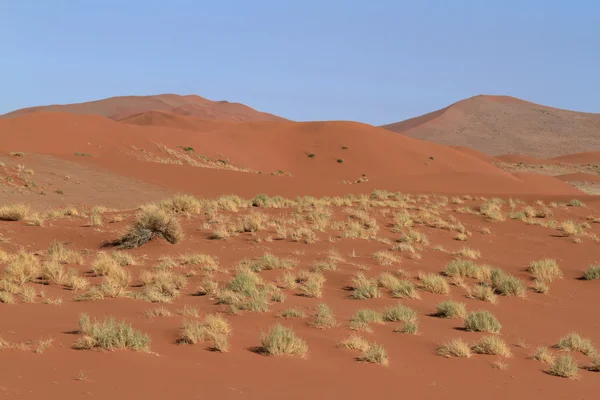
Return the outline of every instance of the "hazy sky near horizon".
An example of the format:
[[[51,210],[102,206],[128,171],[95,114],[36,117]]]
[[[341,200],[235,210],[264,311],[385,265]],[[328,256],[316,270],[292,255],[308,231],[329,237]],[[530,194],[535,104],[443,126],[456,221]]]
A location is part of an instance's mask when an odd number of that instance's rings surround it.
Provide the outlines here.
[[[479,94],[504,94],[555,107],[600,113],[600,1],[514,0],[495,1],[307,0],[120,0],[0,0],[0,34],[2,61],[0,65],[0,114],[28,106],[80,102],[121,95],[143,95],[164,93],[197,94],[212,100],[230,100],[295,120],[353,120],[377,125],[399,121],[447,106],[457,100]]]

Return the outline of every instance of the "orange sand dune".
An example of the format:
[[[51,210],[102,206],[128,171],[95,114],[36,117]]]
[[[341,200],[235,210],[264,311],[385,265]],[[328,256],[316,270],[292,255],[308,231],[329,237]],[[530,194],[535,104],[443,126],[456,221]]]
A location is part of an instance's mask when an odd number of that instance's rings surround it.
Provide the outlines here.
[[[94,165],[107,171],[173,190],[182,190],[201,195],[235,193],[248,196],[261,192],[285,195],[334,195],[376,189],[454,193],[567,195],[580,193],[557,179],[543,179],[533,176],[514,176],[467,152],[395,134],[383,129],[352,122],[258,122],[236,123],[207,122],[194,118],[157,113],[134,117],[124,122],[143,123],[148,120],[151,126],[117,122],[98,116],[38,112],[17,117],[0,119],[1,150],[5,152],[20,151],[52,155],[88,165]],[[179,156],[187,155],[183,147],[194,148],[193,157],[201,155],[213,159],[224,159],[232,165],[262,173],[194,167],[185,161],[178,165],[144,161],[143,156],[172,157],[160,150],[159,145],[167,146]],[[341,181],[355,182],[366,175],[368,182],[349,185]],[[87,153],[92,157],[78,157],[73,153]]]
[[[600,183],[600,176],[588,173],[572,173],[556,176],[556,178],[566,182],[583,182]]]
[[[125,118],[131,115],[151,111],[169,111],[175,114],[197,116],[207,119],[239,121],[286,120],[271,114],[260,112],[242,104],[223,101],[213,101],[194,95],[187,95],[183,96],[172,94],[164,94],[151,96],[122,96],[87,102],[63,105],[54,105],[33,107],[17,110],[3,116],[18,116],[40,111],[53,112],[66,112],[76,114],[90,114],[102,116],[117,120]]]
[[[553,158],[552,161],[557,162],[573,164],[600,164],[600,151],[592,151],[588,152],[585,152],[567,155],[559,157]]]
[[[519,154],[541,158],[546,158],[600,148],[600,114],[583,113],[544,106],[507,96],[496,96],[480,95],[457,102],[445,108],[411,119],[382,126],[386,129],[412,137],[448,145],[469,147],[490,155]]]
[[[503,155],[497,156],[493,158],[502,162],[518,164],[521,163],[530,165],[553,164],[555,163],[550,159],[541,159],[525,155],[515,154],[507,154]]]

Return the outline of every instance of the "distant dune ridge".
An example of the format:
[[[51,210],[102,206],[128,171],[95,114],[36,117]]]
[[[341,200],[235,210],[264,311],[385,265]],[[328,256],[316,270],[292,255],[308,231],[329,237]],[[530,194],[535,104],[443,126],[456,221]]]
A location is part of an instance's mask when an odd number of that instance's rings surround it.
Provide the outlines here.
[[[517,154],[540,158],[549,158],[593,150],[600,150],[600,114],[584,113],[547,107],[508,96],[499,96],[479,95],[455,103],[445,108],[411,119],[382,126],[385,129],[411,137],[447,145],[468,147],[493,156],[508,154]]]
[[[40,111],[51,112],[66,112],[74,114],[90,114],[103,116],[115,120],[120,120],[138,114],[153,111],[164,111],[178,115],[193,116],[205,119],[218,120],[225,120],[242,122],[247,121],[284,121],[285,119],[274,115],[258,111],[242,104],[223,101],[212,101],[196,95],[161,94],[149,96],[122,96],[87,102],[62,105],[54,105],[25,108],[8,113],[3,116],[12,117]]]

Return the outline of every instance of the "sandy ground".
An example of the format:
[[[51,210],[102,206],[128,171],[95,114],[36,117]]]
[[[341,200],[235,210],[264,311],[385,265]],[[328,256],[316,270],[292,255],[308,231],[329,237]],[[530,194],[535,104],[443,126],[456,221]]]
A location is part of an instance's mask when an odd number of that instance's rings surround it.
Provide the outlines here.
[[[598,261],[600,201],[556,177],[526,170],[504,170],[494,163],[498,161],[476,151],[421,141],[363,124],[347,122],[214,122],[162,111],[116,121],[100,116],[41,112],[0,119],[0,207],[22,202],[30,206],[31,214],[18,221],[0,221],[1,280],[9,279],[14,255],[22,249],[44,264],[51,241],[57,241],[82,257],[81,263],[64,263],[61,267],[86,280],[89,286],[76,291],[36,275],[1,298],[13,300],[0,304],[0,356],[4,360],[0,373],[0,391],[5,397],[63,399],[263,398],[316,399],[382,397],[394,393],[422,398],[504,398],[593,399],[598,392],[600,373],[586,370],[594,357],[552,349],[555,354],[571,354],[580,367],[577,380],[547,375],[549,365],[529,358],[538,346],[551,346],[572,330],[600,345],[600,322],[595,316],[600,282],[579,280],[584,270]],[[138,264],[121,267],[131,274],[124,291],[130,294],[80,302],[75,299],[107,279],[91,271],[103,243],[117,238],[134,222],[139,206],[185,191],[205,200],[234,194],[249,199],[260,193],[287,197],[292,203],[280,208],[247,207],[247,199],[234,211],[235,196],[204,202],[199,210],[176,215],[186,236],[175,245],[158,238],[134,250],[122,250],[136,258]],[[222,288],[232,279],[241,260],[258,258],[268,252],[295,261],[290,269],[258,271],[261,280],[272,283],[284,297],[284,302],[269,301],[265,312],[232,312],[228,305],[218,304],[218,293],[196,296],[207,278]],[[462,318],[444,319],[432,316],[443,299],[464,302],[468,311],[488,310],[503,324],[498,336],[508,344],[512,357],[474,354],[469,358],[446,358],[436,354],[436,347],[447,340],[461,338],[472,345],[485,334],[465,331]],[[468,297],[469,291],[486,279],[465,278],[459,282],[441,274],[463,246],[480,253],[473,262],[498,268],[517,277],[526,289],[524,297],[499,295],[495,304]],[[72,349],[78,338],[78,316],[82,311],[99,320],[111,316],[128,323],[151,338],[149,352]],[[184,321],[199,320],[209,313],[220,313],[232,327],[228,352],[210,351],[208,343],[178,344]],[[402,323],[371,324],[372,332],[354,331],[347,324],[357,310],[367,308],[379,311],[398,302],[416,310],[419,329],[416,335],[394,332]],[[380,287],[380,297],[363,300],[350,299],[357,273],[376,279],[385,271],[415,284],[420,299],[394,298],[389,290]],[[263,333],[277,323],[290,327],[308,346],[306,357],[268,356],[256,351]],[[333,249],[339,254],[335,270],[323,271],[325,281],[320,298],[301,296],[299,290],[282,286],[283,274],[311,270],[316,262],[326,260]],[[154,303],[131,295],[145,291],[143,275],[158,268],[186,278],[186,284],[166,303]],[[386,366],[356,360],[362,353],[339,347],[339,343],[354,332],[385,348],[390,363]],[[551,282],[546,294],[535,292],[533,276],[525,270],[533,260],[555,259],[564,276]],[[322,331],[308,324],[319,303],[325,303],[333,310],[339,325]],[[434,294],[422,289],[419,272],[438,275],[450,283],[448,294]],[[218,259],[218,266],[210,270],[177,262],[183,254],[208,254]],[[412,243],[414,253],[396,247],[410,231],[424,234],[428,242]],[[239,223],[263,213],[265,221],[255,232],[239,232]],[[481,211],[494,196],[502,198],[493,221]],[[71,204],[78,208],[79,216],[49,215],[45,213]],[[304,311],[304,318],[280,319],[276,314],[291,307]],[[408,212],[414,225],[395,228],[394,214]],[[374,229],[360,238],[344,237],[354,221],[364,235],[368,225]],[[173,315],[148,317],[145,312],[161,306]],[[91,208],[105,205],[97,213],[103,222],[92,227]],[[388,266],[373,257],[377,251],[393,257]],[[211,236],[220,229],[227,229],[231,237],[217,241]],[[347,196],[345,206],[323,196]],[[180,315],[184,306],[196,310],[198,316]],[[45,217],[41,226],[34,226],[33,212]],[[310,230],[311,240],[294,238]],[[163,267],[165,256],[175,260],[173,265]]]

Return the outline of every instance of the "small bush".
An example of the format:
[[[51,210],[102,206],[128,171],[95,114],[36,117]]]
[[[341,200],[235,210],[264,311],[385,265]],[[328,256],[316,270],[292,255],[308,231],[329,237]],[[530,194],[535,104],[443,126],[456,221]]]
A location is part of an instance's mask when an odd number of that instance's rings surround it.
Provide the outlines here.
[[[154,207],[150,207],[139,213],[135,222],[122,237],[111,242],[106,243],[105,246],[115,246],[122,249],[132,249],[144,245],[156,237],[160,237],[172,244],[176,244],[183,239],[184,235],[183,231],[177,219],[171,214],[161,209]]]
[[[392,297],[397,298],[402,298],[419,299],[420,297],[418,292],[414,284],[407,280],[399,280],[397,284],[392,288]]]
[[[50,260],[63,263],[72,264],[77,264],[79,265],[83,263],[83,257],[78,253],[69,249],[59,242],[55,240],[51,242],[47,251],[47,255]]]
[[[592,356],[596,354],[596,350],[593,344],[590,339],[584,338],[578,334],[573,332],[565,336],[560,338],[556,346],[557,349],[579,352],[587,356]]]
[[[318,298],[322,297],[323,286],[325,281],[325,277],[321,273],[315,272],[311,272],[303,283],[302,282],[298,288],[302,296],[313,298]]]
[[[463,257],[471,259],[478,259],[481,255],[481,253],[477,250],[472,249],[468,247],[462,247],[462,248],[455,252],[454,254],[457,256]]]
[[[396,332],[406,334],[410,334],[414,335],[418,333],[418,323],[415,321],[409,321],[404,323],[402,327],[398,329],[395,329],[394,332]]]
[[[465,329],[469,331],[480,332],[485,332],[496,333],[500,332],[502,326],[497,320],[489,311],[485,310],[480,310],[468,314],[464,324]]]
[[[492,303],[496,303],[497,299],[494,289],[489,286],[485,285],[477,285],[469,290],[468,297],[479,300]]]
[[[436,350],[436,353],[441,356],[447,357],[470,358],[471,356],[471,349],[468,343],[461,339],[455,339],[438,346]]]
[[[359,309],[350,319],[348,327],[353,330],[361,330],[369,332],[372,330],[369,326],[370,323],[383,323],[382,315],[378,312],[370,309]]]
[[[505,357],[510,357],[511,353],[509,347],[503,340],[496,336],[484,336],[474,345],[472,347],[473,352],[478,354],[499,355]]]
[[[308,350],[307,344],[301,339],[296,336],[292,329],[278,324],[272,327],[268,333],[261,336],[261,350],[265,353],[272,356],[280,356],[284,355],[304,357]]]
[[[600,279],[600,265],[593,265],[588,267],[588,268],[584,273],[582,277],[585,280],[593,280]]]
[[[357,350],[363,352],[367,351],[370,345],[369,341],[358,335],[354,334],[349,337],[343,340],[340,344],[340,346],[353,350]]]
[[[316,311],[308,325],[318,329],[326,329],[334,327],[337,325],[336,319],[330,307],[323,303],[322,303],[317,306]]]
[[[469,260],[454,259],[449,262],[446,266],[444,271],[444,275],[451,277],[463,277],[480,279],[479,267]]]
[[[555,358],[555,359],[550,366],[547,371],[548,374],[561,377],[572,379],[576,379],[578,376],[578,366],[571,356],[567,354],[562,354]]]
[[[464,303],[452,301],[443,301],[438,304],[435,315],[441,318],[465,318],[467,315],[466,305]]]
[[[556,278],[561,278],[563,275],[561,270],[556,261],[552,259],[542,259],[544,260],[535,261],[531,263],[528,267],[528,271],[538,280],[544,282],[552,282]]]
[[[538,361],[543,362],[548,364],[552,364],[554,362],[555,358],[554,354],[551,351],[548,347],[543,346],[536,349],[536,350],[531,357],[532,358]]]
[[[337,163],[343,163],[344,162],[343,159],[337,159]]]
[[[394,255],[394,254],[387,251],[378,251],[373,254],[373,259],[381,265],[383,266],[387,266],[391,265],[400,261],[400,259]]]
[[[577,207],[583,207],[585,204],[581,201],[577,199],[571,199],[567,204],[568,206]]]
[[[423,274],[419,273],[419,279],[421,283],[421,288],[426,291],[437,294],[446,294],[450,292],[450,288],[446,280],[442,276],[435,274]]]
[[[150,338],[147,335],[133,329],[130,325],[123,322],[117,323],[114,318],[109,318],[102,321],[91,321],[87,314],[80,314],[79,332],[84,335],[74,343],[73,347],[77,349],[86,349],[99,348],[107,350],[124,349],[128,349],[136,351],[149,351]]]
[[[0,206],[0,221],[20,221],[26,219],[29,212],[29,207],[23,204],[14,204],[16,205],[4,206]]]
[[[360,300],[376,298],[380,296],[380,292],[378,287],[378,283],[376,279],[372,279],[365,277],[362,273],[358,273],[353,279],[353,285],[354,289],[349,298]]]
[[[300,318],[304,318],[304,312],[295,308],[290,308],[280,312],[277,316],[278,318],[293,319]]]
[[[389,361],[385,350],[382,346],[377,344],[371,343],[368,348],[364,351],[362,355],[357,358],[360,361],[378,364],[383,365],[388,365]]]
[[[384,321],[395,322],[415,322],[417,319],[417,313],[411,308],[407,306],[398,303],[394,306],[390,306],[384,309],[381,315]]]
[[[522,281],[515,277],[499,269],[495,269],[491,271],[491,278],[490,276],[492,287],[494,288],[495,292],[501,295],[512,296],[524,297],[526,292],[526,288]]]
[[[202,322],[195,321],[191,322],[185,321],[181,338],[180,343],[194,344],[205,341],[211,342],[210,349],[215,351],[224,352],[228,350],[229,345],[228,343],[231,332],[231,328],[227,320],[218,314],[208,314]]]

